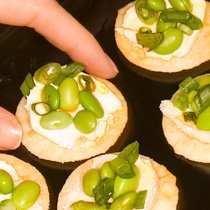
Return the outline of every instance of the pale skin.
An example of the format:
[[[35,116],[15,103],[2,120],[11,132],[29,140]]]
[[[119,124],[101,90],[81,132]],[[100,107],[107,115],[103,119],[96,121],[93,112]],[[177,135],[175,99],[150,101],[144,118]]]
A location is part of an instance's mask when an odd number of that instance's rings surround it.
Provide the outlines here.
[[[0,23],[9,25],[22,26],[26,26],[32,28],[48,40],[52,44],[69,55],[72,59],[81,63],[85,64],[88,72],[102,78],[109,79],[114,77],[117,75],[118,71],[114,63],[104,52],[94,37],[72,16],[54,0],[0,0]],[[21,140],[21,129],[17,121],[11,117],[11,114],[0,108],[0,131],[8,128],[8,132],[1,132],[0,135],[0,150],[16,149],[19,145]]]

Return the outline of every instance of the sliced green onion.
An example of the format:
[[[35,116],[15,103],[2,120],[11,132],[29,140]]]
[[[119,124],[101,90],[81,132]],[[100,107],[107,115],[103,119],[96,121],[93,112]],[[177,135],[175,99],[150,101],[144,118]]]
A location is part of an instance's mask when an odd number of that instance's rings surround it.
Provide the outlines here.
[[[162,11],[160,15],[160,19],[164,22],[175,22],[186,23],[190,17],[191,15],[188,11],[184,11],[170,10],[166,10]]]
[[[126,159],[130,164],[134,164],[138,158],[139,156],[139,143],[136,141],[132,143],[127,146],[119,153],[118,157]]]
[[[178,29],[182,30],[181,31],[187,35],[192,35],[193,31],[190,27],[184,24],[180,23],[178,26]]]
[[[46,64],[41,67],[35,72],[34,76],[35,80],[39,82],[44,84],[48,84],[52,83],[57,76],[60,72],[61,71],[61,67],[59,63],[49,63],[47,64]]]
[[[138,32],[136,35],[136,37],[138,44],[142,45],[144,47],[148,48],[148,51],[150,51],[154,49],[161,43],[164,38],[163,34],[161,33],[144,33]]]
[[[191,102],[191,106],[194,112],[197,114],[201,112],[210,105],[210,85],[209,85],[207,86],[206,86],[200,90],[198,92],[194,98],[192,104]]]
[[[128,161],[123,158],[118,157],[110,161],[111,166],[113,170],[116,174],[122,178],[129,179],[127,178],[131,178],[135,176],[135,174],[133,170],[132,166]]]
[[[139,32],[142,33],[152,33],[152,30],[148,27],[140,27]]]
[[[35,103],[31,105],[31,108],[37,115],[42,116],[47,114],[51,112],[50,104],[49,106],[47,103],[41,102],[37,102],[39,103]]]
[[[68,77],[72,77],[73,78],[77,75],[83,71],[84,71],[85,67],[85,66],[81,64],[76,62],[71,62],[73,63],[68,64],[66,67],[61,70],[61,73],[66,76]]]
[[[134,208],[137,209],[143,209],[144,208],[147,192],[147,190],[142,190],[144,191],[139,191],[139,194],[138,192],[136,202]]]
[[[53,84],[57,86],[59,86],[61,83],[66,77],[64,74],[60,73],[60,75],[59,73],[55,79],[54,78]]]
[[[28,73],[25,79],[26,82],[29,88],[32,89],[35,85],[32,75],[29,73]]]
[[[199,84],[199,89],[200,89],[207,85],[210,85],[210,75],[205,74],[207,75],[202,75],[195,78],[195,79]]]
[[[197,17],[191,14],[189,18],[185,23],[185,24],[191,28],[193,30],[197,30],[203,27],[202,21]]]
[[[173,105],[183,111],[184,111],[188,108],[189,104],[187,94],[182,91],[177,92],[173,97],[172,100]]]
[[[197,93],[197,91],[195,90],[190,91],[187,95],[187,97],[190,104],[192,102],[194,98]]]
[[[30,91],[30,87],[29,89],[27,82],[24,80],[21,85],[20,87],[21,93],[22,91],[23,96],[25,96],[29,95]]]
[[[113,178],[108,178],[106,179],[105,179],[99,182],[99,184],[94,188],[93,192],[95,200],[95,202],[99,205],[101,205],[106,204],[107,206],[108,201],[111,197],[113,195],[114,187],[114,183],[115,179]]]
[[[179,84],[179,86],[181,89],[182,90],[186,93],[188,93],[193,90],[197,89],[199,85],[197,81],[191,77],[187,77],[186,79]]]
[[[92,78],[93,77],[91,77],[87,75],[80,75],[78,79],[79,83],[81,86],[83,90],[87,90],[91,92],[93,92],[95,89],[95,84]]]
[[[184,112],[183,115],[185,122],[187,122],[191,121],[195,123],[196,123],[197,116],[196,115],[194,112]]]

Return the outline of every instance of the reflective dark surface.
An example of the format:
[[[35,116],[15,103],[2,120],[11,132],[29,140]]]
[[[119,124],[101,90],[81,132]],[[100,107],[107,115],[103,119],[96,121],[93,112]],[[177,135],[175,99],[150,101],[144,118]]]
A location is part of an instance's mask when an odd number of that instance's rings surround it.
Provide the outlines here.
[[[161,123],[162,116],[159,108],[160,100],[170,98],[177,88],[179,77],[176,77],[163,80],[157,76],[152,75],[152,78],[144,74],[138,74],[127,65],[118,51],[114,39],[114,22],[118,9],[130,1],[92,0],[67,0],[59,2],[78,19],[86,28],[92,32],[100,43],[106,53],[114,60],[120,71],[119,75],[115,79],[111,80],[121,91],[128,103],[129,107],[129,123],[127,131],[123,135],[125,137],[122,144],[113,146],[112,151],[119,151],[124,146],[135,140],[140,141],[140,150],[141,154],[151,157],[159,163],[165,165],[177,178],[177,184],[180,190],[180,194],[179,209],[194,210],[206,210],[210,209],[210,174],[209,165],[205,164],[194,163],[174,154],[172,150],[166,142],[162,132]],[[27,72],[33,73],[37,68],[50,61],[59,62],[64,65],[70,61],[69,57],[51,45],[32,30],[27,28],[11,27],[0,25],[0,105],[14,113],[21,96],[19,89],[21,83]],[[43,174],[48,182],[51,194],[51,210],[56,209],[57,196],[63,185],[71,170],[65,170],[55,169],[42,164],[31,157],[20,147],[18,150],[7,152],[29,162],[40,170]],[[193,76],[202,72],[210,70],[210,66],[208,62],[205,67],[201,66],[197,68],[196,72],[193,72]]]

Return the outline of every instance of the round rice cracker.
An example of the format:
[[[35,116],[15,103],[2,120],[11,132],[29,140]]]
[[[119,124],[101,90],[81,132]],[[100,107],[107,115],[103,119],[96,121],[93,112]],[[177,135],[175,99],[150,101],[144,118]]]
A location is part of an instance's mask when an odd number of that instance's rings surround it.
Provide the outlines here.
[[[175,153],[193,161],[205,163],[210,163],[210,144],[202,142],[196,139],[189,136],[180,130],[170,119],[165,116],[163,116],[162,123],[163,131],[167,141],[172,147],[173,148]]]
[[[115,38],[117,45],[119,49],[126,58],[132,63],[138,66],[151,71],[157,72],[172,73],[179,72],[183,70],[191,69],[207,61],[209,61],[210,57],[210,48],[207,46],[210,46],[210,2],[206,2],[207,5],[205,14],[205,18],[203,23],[203,27],[200,31],[196,40],[188,54],[186,56],[178,58],[179,57],[172,57],[171,60],[167,61],[160,58],[145,57],[144,49],[139,45],[139,46],[135,44],[126,37],[121,34],[115,29]],[[115,24],[115,28],[120,28],[122,25],[124,16],[127,10],[135,4],[132,2],[127,5],[118,11],[118,13]]]
[[[114,118],[112,124],[107,124],[105,132],[102,137],[98,138],[93,141],[86,138],[78,138],[74,146],[70,149],[62,147],[49,140],[45,137],[38,133],[33,130],[31,126],[29,116],[27,110],[25,109],[26,99],[23,97],[18,106],[16,111],[16,115],[22,127],[23,132],[22,143],[27,149],[29,151],[36,156],[41,159],[53,161],[62,163],[69,162],[73,162],[87,159],[102,153],[105,153],[110,147],[116,143],[124,128],[127,122],[128,116],[127,104],[123,96],[119,90],[110,82],[102,79],[96,78],[98,80],[104,83],[110,91],[111,91],[116,95],[122,106],[122,110],[117,110],[114,114]],[[89,148],[84,146],[90,144]]]
[[[49,208],[50,201],[48,188],[45,179],[41,173],[33,166],[32,165],[21,160],[11,155],[4,154],[0,154],[0,160],[5,162],[13,167],[20,178],[21,177],[24,181],[27,180],[32,180],[38,183],[40,186],[41,192],[40,190],[40,195],[37,201],[40,206],[41,206],[43,210],[48,210]]]
[[[87,161],[75,169],[67,179],[60,193],[59,194],[57,208],[59,210],[69,209],[73,202],[75,202],[79,200],[83,200],[83,198],[79,197],[83,191],[82,182],[84,174],[91,168],[96,166],[100,167],[106,161],[113,159],[113,154],[105,154],[94,158]],[[153,206],[152,206],[151,210],[173,210],[177,209],[178,197],[178,189],[176,185],[176,177],[167,170],[165,166],[159,164],[151,159],[150,159],[152,167],[156,173],[158,180],[158,193]],[[149,159],[148,157],[142,156],[142,158]]]

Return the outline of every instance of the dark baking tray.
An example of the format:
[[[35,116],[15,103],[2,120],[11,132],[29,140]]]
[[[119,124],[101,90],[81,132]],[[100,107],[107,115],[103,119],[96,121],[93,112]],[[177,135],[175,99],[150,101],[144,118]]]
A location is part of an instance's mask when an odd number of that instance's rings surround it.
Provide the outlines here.
[[[140,141],[140,150],[141,154],[151,157],[160,164],[164,164],[177,178],[177,184],[180,190],[179,209],[184,210],[210,210],[210,164],[201,164],[188,161],[181,157],[176,155],[167,143],[162,132],[161,122],[162,116],[159,110],[159,104],[162,99],[169,99],[176,89],[181,77],[176,75],[171,75],[171,77],[159,75],[149,75],[144,73],[140,74],[136,73],[135,69],[124,60],[117,49],[114,37],[114,24],[118,9],[122,7],[130,1],[123,0],[119,1],[107,0],[103,0],[99,1],[95,0],[64,0],[59,2],[86,27],[90,32],[94,34],[106,53],[114,60],[120,72],[116,78],[111,80],[119,89],[122,93],[127,101],[129,106],[129,123],[128,128],[129,132],[126,132],[122,143],[113,146],[111,151],[119,151],[124,146],[135,140]],[[17,105],[21,97],[19,87],[27,72],[33,73],[37,68],[46,63],[52,61],[67,64],[70,60],[68,56],[51,45],[45,39],[29,28],[0,25],[0,105],[14,113]],[[63,185],[66,179],[76,165],[64,170],[55,167],[51,167],[46,164],[41,164],[31,157],[21,148],[14,151],[5,152],[14,155],[36,166],[45,177],[48,183],[51,194],[51,205],[50,209],[56,209],[57,196]],[[209,62],[188,73],[193,76],[205,72],[210,71],[210,66]]]

